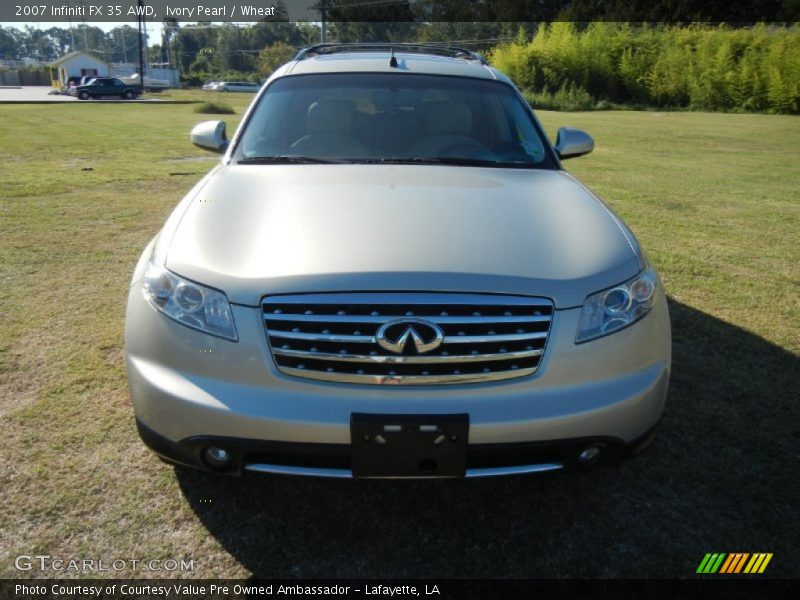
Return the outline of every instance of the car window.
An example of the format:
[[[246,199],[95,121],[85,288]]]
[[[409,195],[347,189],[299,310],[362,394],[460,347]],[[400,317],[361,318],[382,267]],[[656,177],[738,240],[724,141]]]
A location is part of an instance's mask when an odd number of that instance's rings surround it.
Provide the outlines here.
[[[465,159],[518,166],[554,168],[539,129],[528,109],[511,86],[501,82],[471,78],[400,74],[350,73],[291,76],[278,79],[271,84],[254,110],[244,129],[235,153],[237,159],[264,157],[311,157],[361,161],[399,161],[414,159]]]

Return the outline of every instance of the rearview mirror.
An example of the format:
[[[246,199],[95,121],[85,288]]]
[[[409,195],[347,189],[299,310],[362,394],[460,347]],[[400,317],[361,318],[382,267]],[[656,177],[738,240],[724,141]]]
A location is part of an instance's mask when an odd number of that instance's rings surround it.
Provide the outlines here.
[[[561,127],[558,131],[556,141],[555,148],[560,158],[564,159],[578,157],[590,153],[594,148],[594,141],[592,137],[583,130],[565,127]]]
[[[203,149],[222,154],[225,152],[228,146],[228,141],[226,135],[226,125],[224,121],[205,121],[194,126],[190,133],[190,139],[193,144]]]

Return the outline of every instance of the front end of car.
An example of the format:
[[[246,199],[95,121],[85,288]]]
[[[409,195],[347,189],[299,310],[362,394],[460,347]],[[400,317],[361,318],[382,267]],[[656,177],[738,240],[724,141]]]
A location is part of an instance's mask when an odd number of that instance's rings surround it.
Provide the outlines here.
[[[137,267],[129,295],[126,334],[127,368],[141,438],[157,453],[173,462],[235,475],[245,471],[342,477],[363,476],[481,476],[540,472],[614,465],[650,444],[664,406],[670,370],[670,327],[666,299],[658,278],[647,264],[636,276],[604,290],[588,292],[582,305],[558,310],[550,299],[488,284],[492,292],[476,290],[442,290],[435,293],[359,291],[271,295],[266,289],[257,305],[230,304],[225,292],[184,278],[166,269],[149,246]],[[411,327],[424,344],[433,341],[427,325],[442,333],[440,346],[430,352],[395,352],[380,346],[379,331],[395,342]],[[443,439],[441,450],[408,451],[402,456],[387,455],[391,433]],[[382,456],[378,468],[369,461]]]

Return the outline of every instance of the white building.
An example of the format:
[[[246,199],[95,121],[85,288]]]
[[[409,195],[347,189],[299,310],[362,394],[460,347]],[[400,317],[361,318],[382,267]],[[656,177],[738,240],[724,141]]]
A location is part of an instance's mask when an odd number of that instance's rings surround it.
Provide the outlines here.
[[[91,54],[81,51],[72,51],[56,60],[51,63],[53,85],[57,87],[66,87],[70,78],[79,78],[85,76],[95,76],[106,77],[110,75],[111,69],[111,65],[103,60]]]

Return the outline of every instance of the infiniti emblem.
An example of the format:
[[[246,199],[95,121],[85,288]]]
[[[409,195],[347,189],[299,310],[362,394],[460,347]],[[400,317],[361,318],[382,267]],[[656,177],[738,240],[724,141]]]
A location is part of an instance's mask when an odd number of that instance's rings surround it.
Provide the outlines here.
[[[386,323],[379,328],[376,334],[376,340],[379,346],[393,353],[400,354],[407,353],[410,339],[417,354],[427,353],[439,347],[444,342],[444,334],[441,328],[434,323],[419,319],[397,319]]]

